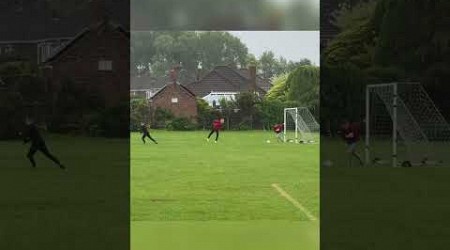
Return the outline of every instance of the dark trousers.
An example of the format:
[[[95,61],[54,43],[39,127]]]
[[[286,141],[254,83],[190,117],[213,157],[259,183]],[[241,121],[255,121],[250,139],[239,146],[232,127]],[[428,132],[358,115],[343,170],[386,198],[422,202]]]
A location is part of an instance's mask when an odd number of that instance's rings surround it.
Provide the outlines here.
[[[212,129],[209,135],[208,134],[208,139],[213,135],[211,134],[216,133],[216,137],[215,140],[217,141],[219,137],[219,130]]]
[[[355,142],[347,142],[347,152],[349,155],[348,162],[349,160],[349,164],[350,168],[353,164],[353,158],[356,158],[359,162],[361,166],[364,165],[364,164],[360,156],[357,154],[356,149],[357,143]]]
[[[153,139],[149,133],[144,133],[142,136],[142,140],[144,144],[146,143],[145,138],[148,138],[156,144],[157,144],[156,140]]]
[[[61,166],[61,164],[59,160],[49,152],[49,151],[45,144],[32,144],[27,155],[27,157],[30,161],[33,167],[36,167],[36,163],[34,159],[34,156],[37,151],[38,151],[42,152],[45,156],[60,166]]]

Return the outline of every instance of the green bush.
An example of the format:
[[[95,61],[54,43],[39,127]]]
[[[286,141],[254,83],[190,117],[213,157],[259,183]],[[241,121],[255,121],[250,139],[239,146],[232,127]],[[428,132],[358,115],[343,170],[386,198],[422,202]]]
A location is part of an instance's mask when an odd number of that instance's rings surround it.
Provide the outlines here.
[[[202,129],[206,129],[210,127],[210,124],[213,119],[218,115],[214,113],[217,111],[215,110],[211,107],[210,107],[206,101],[200,98],[197,98],[197,105],[198,115],[197,119],[198,123],[198,127]]]
[[[250,130],[253,128],[246,122],[243,123],[239,124],[239,128],[238,129],[243,131]]]
[[[195,124],[188,119],[186,118],[176,118],[172,120],[167,124],[167,128],[168,130],[179,131],[184,131],[195,130],[196,128],[196,124]]]
[[[150,112],[150,106],[148,102],[145,98],[131,98],[130,101],[130,130],[133,131],[138,131],[141,123],[147,123],[149,122]]]
[[[164,128],[168,127],[169,123],[171,122],[174,117],[174,115],[168,110],[163,109],[158,107],[155,111],[154,114],[152,121],[152,127],[157,128]]]
[[[401,69],[393,66],[389,67],[374,66],[365,70],[365,72],[369,78],[381,79],[388,82],[389,81],[396,81],[405,78],[406,74],[405,74],[404,70]]]

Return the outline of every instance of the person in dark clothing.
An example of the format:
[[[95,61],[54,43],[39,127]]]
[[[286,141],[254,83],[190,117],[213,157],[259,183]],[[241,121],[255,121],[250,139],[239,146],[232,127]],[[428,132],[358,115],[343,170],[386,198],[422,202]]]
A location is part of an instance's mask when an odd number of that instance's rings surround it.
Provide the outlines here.
[[[222,127],[223,122],[224,124],[224,120],[223,118],[221,119],[215,119],[212,124],[212,129],[207,138],[207,140],[208,142],[213,133],[216,133],[215,142],[216,143],[217,143],[219,136],[219,132]]]
[[[152,138],[149,132],[146,124],[142,123],[141,126],[142,137],[141,138],[144,144],[146,143],[145,138],[148,138],[156,144],[158,144],[156,140]]]
[[[360,137],[360,124],[358,123],[352,122],[348,120],[345,120],[342,126],[342,128],[341,133],[343,138],[347,145],[347,152],[349,155],[349,166],[352,166],[352,157],[357,158],[361,166],[364,164],[360,156],[359,156],[356,151],[358,141],[359,143]]]
[[[58,165],[61,169],[65,169],[65,166],[54,156],[50,153],[48,149],[44,140],[35,124],[31,121],[28,120],[26,126],[26,130],[24,134],[24,144],[31,142],[31,144],[27,157],[31,163],[32,167],[36,167],[36,163],[34,159],[34,156],[37,151],[39,151],[45,155],[48,158]]]

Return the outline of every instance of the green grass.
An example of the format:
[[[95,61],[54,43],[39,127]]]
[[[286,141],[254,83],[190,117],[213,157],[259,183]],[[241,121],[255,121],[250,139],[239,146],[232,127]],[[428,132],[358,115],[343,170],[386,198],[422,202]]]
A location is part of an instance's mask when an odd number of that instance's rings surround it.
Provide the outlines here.
[[[321,168],[321,220],[327,226],[321,227],[321,247],[325,249],[345,250],[372,249],[447,249],[450,243],[449,236],[450,186],[448,181],[450,177],[450,168],[445,165],[441,167],[429,167],[395,168],[390,166],[348,167],[344,143],[340,140],[333,140],[325,138],[321,142],[321,159],[328,159],[334,162],[333,167]],[[362,156],[364,148],[361,141],[358,150]]]
[[[397,145],[398,165],[407,160],[412,162],[418,164],[427,156],[431,163],[436,165],[429,165],[432,166],[437,167],[444,166],[450,166],[449,143],[437,142],[426,144],[417,145],[412,146],[410,152],[404,143],[400,142]],[[322,137],[321,142],[322,147],[321,150],[320,157],[322,161],[328,160],[333,162],[333,166],[342,167],[348,167],[349,165],[348,161],[347,146],[343,140],[339,138],[332,138]],[[379,164],[374,164],[371,162],[369,166],[374,167],[392,167],[392,143],[389,139],[380,140],[376,140],[372,138],[371,145],[370,159],[380,158],[383,162]],[[365,161],[365,142],[363,138],[357,145],[356,151],[363,161]],[[356,158],[353,158],[353,167],[358,167],[360,166]]]
[[[281,187],[315,216],[319,216],[319,145],[305,145],[276,143],[273,133],[256,131],[252,132],[223,132],[217,144],[204,141],[208,131],[179,132],[153,131],[153,136],[161,143],[157,145],[150,143],[143,145],[138,134],[131,134],[131,191],[132,249],[162,249],[157,246],[168,244],[164,249],[213,249],[206,247],[215,244],[215,249],[275,249],[269,244],[262,244],[264,240],[260,241],[260,247],[248,248],[249,244],[259,244],[256,240],[266,234],[274,234],[274,246],[285,246],[277,249],[297,249],[307,242],[313,242],[310,249],[318,249],[318,222],[310,222],[306,215],[278,193],[271,185],[276,183]],[[191,238],[192,248],[187,244],[184,248],[180,248],[174,239],[184,239]],[[247,244],[230,245],[233,238],[243,242],[248,239]],[[173,230],[172,240],[166,239],[166,230]],[[293,234],[293,228],[297,228],[298,234]],[[271,140],[270,144],[266,143],[267,138]],[[201,241],[206,243],[201,247]],[[160,237],[159,241],[152,240]]]
[[[448,182],[450,178],[450,169],[446,167],[426,167],[400,168],[386,167],[344,168],[333,167],[321,169],[321,219],[327,226],[321,228],[321,248],[341,250],[375,249],[448,249],[450,229],[448,225],[450,224],[450,186]]]
[[[291,221],[235,221],[229,222],[223,221],[219,222],[215,221],[205,222],[184,221],[180,222],[158,222],[141,221],[132,223],[132,249],[153,249],[176,250],[184,250],[188,249],[199,250],[217,249],[238,250],[271,250],[278,249],[295,250],[299,249],[314,250],[319,249],[318,235],[319,227],[319,223]]]
[[[77,137],[46,135],[48,147],[68,168],[67,172],[62,171],[38,152],[36,156],[38,167],[33,170],[25,156],[29,147],[18,141],[0,141],[0,245],[0,249],[77,249],[124,249],[128,244],[128,225],[129,219],[128,190],[119,188],[129,183],[129,147],[128,140]]]

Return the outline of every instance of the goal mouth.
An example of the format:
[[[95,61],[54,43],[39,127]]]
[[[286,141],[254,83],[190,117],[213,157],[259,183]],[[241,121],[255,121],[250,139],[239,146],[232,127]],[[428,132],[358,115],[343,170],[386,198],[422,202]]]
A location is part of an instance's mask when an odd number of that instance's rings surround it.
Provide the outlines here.
[[[437,166],[444,165],[444,162],[448,163],[450,157],[448,151],[450,144],[450,126],[438,109],[431,98],[420,83],[410,82],[403,83],[390,83],[370,85],[366,86],[366,106],[365,129],[365,157],[366,165],[390,165],[394,167]]]
[[[285,108],[284,111],[284,131],[283,129],[284,142],[292,142],[300,144],[313,144],[319,141],[320,135],[319,136],[320,127],[318,123],[311,112],[307,107],[294,107],[290,108]]]

